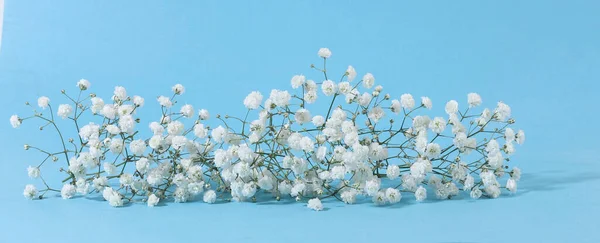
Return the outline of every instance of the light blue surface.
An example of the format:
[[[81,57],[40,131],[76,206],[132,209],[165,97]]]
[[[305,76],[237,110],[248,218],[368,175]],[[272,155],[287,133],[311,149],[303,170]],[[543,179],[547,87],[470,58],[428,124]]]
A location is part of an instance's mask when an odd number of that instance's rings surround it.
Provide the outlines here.
[[[73,1],[44,1],[6,0],[0,67],[2,118],[0,147],[4,148],[0,161],[0,242],[338,242],[600,242],[600,154],[598,121],[600,117],[600,5],[598,1],[444,1],[422,3],[335,1],[254,1],[234,2],[212,1]],[[317,80],[320,76],[308,66],[319,61],[315,52],[321,47],[329,47],[333,52],[330,69],[342,73],[349,63],[360,73],[372,72],[380,84],[397,97],[408,92],[418,97],[426,95],[433,99],[436,112],[443,112],[443,103],[452,98],[465,104],[468,92],[480,92],[487,107],[500,100],[512,105],[517,127],[526,130],[527,140],[511,160],[525,171],[516,195],[504,195],[499,199],[474,201],[465,197],[444,202],[432,199],[417,204],[412,196],[405,195],[401,203],[392,207],[376,207],[368,203],[350,206],[339,203],[326,203],[326,212],[312,212],[301,203],[233,203],[210,205],[198,202],[153,208],[137,205],[116,209],[94,198],[67,200],[56,198],[40,201],[29,201],[22,197],[23,185],[34,182],[27,177],[25,167],[38,162],[39,154],[21,149],[24,143],[54,145],[54,133],[36,131],[37,125],[27,123],[17,130],[10,128],[8,117],[13,114],[28,115],[24,101],[34,102],[39,95],[48,95],[54,103],[61,101],[60,88],[73,89],[77,80],[84,78],[91,80],[93,91],[107,98],[115,85],[125,85],[130,93],[147,97],[146,109],[151,114],[155,96],[169,93],[171,85],[180,82],[188,88],[183,101],[215,113],[244,114],[242,101],[248,92],[258,89],[266,93],[272,88],[288,88],[291,75],[302,73]]]

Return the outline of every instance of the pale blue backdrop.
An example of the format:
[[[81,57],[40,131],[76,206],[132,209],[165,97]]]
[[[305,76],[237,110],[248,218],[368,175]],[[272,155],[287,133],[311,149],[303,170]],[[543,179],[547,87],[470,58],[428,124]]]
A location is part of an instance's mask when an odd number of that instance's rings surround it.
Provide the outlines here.
[[[599,130],[600,79],[600,3],[596,1],[426,1],[420,3],[397,1],[94,1],[6,0],[2,46],[0,53],[0,78],[2,110],[0,172],[0,242],[381,242],[600,242],[600,154]],[[272,88],[288,88],[291,76],[298,73],[320,78],[308,65],[319,61],[316,52],[321,47],[329,47],[333,52],[330,69],[341,73],[349,63],[361,73],[370,72],[393,94],[411,93],[418,97],[425,95],[431,97],[439,113],[448,99],[457,99],[464,104],[468,92],[479,92],[488,107],[500,99],[511,105],[518,126],[527,132],[527,140],[512,159],[525,171],[517,194],[494,200],[471,200],[465,197],[441,202],[434,199],[418,204],[408,194],[398,206],[379,208],[368,204],[350,206],[329,202],[325,212],[314,212],[297,203],[233,203],[210,205],[198,202],[154,208],[138,205],[116,209],[101,201],[90,199],[27,201],[22,195],[24,184],[38,182],[28,179],[25,168],[38,161],[40,155],[22,149],[24,143],[55,144],[53,133],[36,131],[37,125],[31,123],[15,130],[10,127],[8,119],[11,114],[28,114],[24,101],[34,102],[39,95],[46,95],[57,102],[61,101],[60,88],[73,89],[80,78],[91,80],[95,93],[107,98],[115,85],[125,85],[131,93],[147,97],[147,110],[154,106],[154,96],[170,93],[170,85],[180,82],[189,90],[182,100],[217,113],[244,114],[242,100],[248,92],[257,89],[267,93]]]

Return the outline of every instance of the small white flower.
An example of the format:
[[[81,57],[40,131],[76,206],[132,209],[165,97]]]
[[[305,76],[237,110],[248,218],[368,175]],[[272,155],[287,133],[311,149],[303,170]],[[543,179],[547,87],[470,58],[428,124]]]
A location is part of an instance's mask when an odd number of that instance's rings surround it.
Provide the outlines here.
[[[16,128],[20,127],[21,123],[21,119],[16,115],[12,115],[10,118],[10,122],[12,127],[15,128]]]
[[[321,211],[323,210],[323,206],[319,198],[313,198],[308,201],[307,207],[310,209],[317,211]]]
[[[301,75],[294,75],[291,80],[291,84],[293,89],[296,89],[302,86],[305,82],[305,76]]]
[[[194,109],[192,105],[187,104],[183,106],[182,106],[180,110],[180,111],[184,117],[188,118],[192,118],[190,117],[194,116]]]
[[[391,180],[394,180],[400,176],[400,168],[396,165],[391,165],[387,167],[386,172],[387,177]]]
[[[320,48],[318,52],[318,55],[323,58],[328,58],[330,57],[332,53],[331,52],[328,48]]]
[[[414,107],[415,103],[415,101],[411,94],[403,94],[401,97],[400,101],[403,108],[407,109],[411,109]]]
[[[351,190],[347,190],[341,193],[341,197],[343,201],[347,204],[354,204],[356,201],[356,197],[358,193],[355,189],[349,189]]]
[[[155,194],[151,194],[148,198],[147,203],[148,207],[152,207],[156,206],[159,202],[160,200]]]
[[[317,115],[312,118],[312,123],[317,127],[322,126],[325,122],[325,118],[323,116]]]
[[[208,131],[204,126],[204,125],[199,123],[194,126],[194,135],[199,138],[205,138],[207,135]]]
[[[253,110],[259,108],[262,102],[263,96],[260,92],[256,91],[252,91],[244,100],[244,105],[245,105],[247,109],[249,109]]]
[[[448,115],[452,114],[456,114],[454,113],[458,112],[458,102],[454,100],[450,100],[446,105],[445,107],[445,111]]]
[[[519,130],[517,134],[516,135],[516,140],[517,144],[522,145],[524,143],[525,139],[525,134],[523,130]]]
[[[383,205],[387,202],[386,193],[383,191],[378,191],[374,196],[373,194],[372,201],[377,205]]]
[[[140,158],[136,163],[136,170],[143,174],[147,172],[149,168],[149,160],[145,158]]]
[[[31,178],[38,178],[40,174],[40,169],[38,167],[34,167],[30,166],[27,168],[28,174],[28,176]]]
[[[50,99],[48,97],[44,96],[38,98],[38,106],[41,108],[46,109],[49,105]]]
[[[322,90],[322,91],[326,96],[330,96],[336,93],[337,92],[336,85],[333,81],[329,80],[324,80],[321,86]]]
[[[84,79],[82,79],[78,81],[76,86],[80,88],[80,90],[87,90],[91,85],[91,84],[88,80]]]
[[[66,119],[73,111],[73,109],[71,105],[67,104],[61,104],[58,109],[58,113],[57,111],[58,116],[64,119]]]
[[[61,197],[64,199],[69,199],[73,197],[76,193],[77,192],[75,186],[70,184],[64,184],[61,190]]]
[[[478,188],[476,188],[471,191],[470,196],[471,198],[476,199],[480,198],[482,195],[482,191]]]
[[[218,126],[218,127],[212,130],[211,135],[214,140],[219,143],[220,142],[222,142],[227,133],[227,131],[224,127],[220,126]]]
[[[420,186],[419,186],[415,193],[416,200],[420,202],[420,201],[424,201],[427,197],[427,191],[424,187]]]
[[[309,111],[303,108],[297,110],[294,116],[295,119],[299,124],[303,124],[307,122],[311,121],[311,115]]]
[[[498,102],[497,106],[494,113],[494,118],[495,118],[500,121],[504,121],[510,117],[511,115],[511,107],[506,104],[502,102]]]
[[[145,99],[141,97],[136,95],[136,96],[133,97],[133,102],[136,106],[141,107],[144,105]]]
[[[351,82],[356,78],[357,74],[356,70],[351,66],[348,66],[347,70],[346,70],[348,81]]]
[[[180,95],[184,93],[185,91],[185,90],[184,86],[180,84],[177,84],[172,87],[172,90],[175,94]]]
[[[516,193],[517,189],[517,181],[515,179],[511,178],[507,180],[506,188],[512,193]]]
[[[435,117],[433,121],[429,124],[429,128],[434,132],[439,134],[443,132],[445,130],[446,126],[446,121],[444,118],[440,117]]]
[[[469,108],[475,107],[481,105],[482,101],[482,100],[479,94],[475,93],[469,93],[468,96],[468,100]]]
[[[209,119],[210,115],[208,111],[205,109],[201,109],[199,112],[199,116],[201,120],[205,120]]]
[[[511,179],[512,177],[515,181],[519,181],[521,177],[521,172],[520,168],[516,167],[514,167],[511,172]]]
[[[144,140],[138,139],[139,140],[135,140],[130,143],[130,151],[135,155],[139,156],[143,154],[145,152],[146,148],[146,144]]]
[[[422,97],[421,99],[422,105],[428,109],[431,109],[432,107],[432,102],[430,98],[428,97]]]
[[[398,190],[394,188],[387,188],[385,192],[386,198],[387,201],[392,204],[398,203],[401,200],[402,196],[399,190]]]
[[[273,89],[270,94],[269,100],[275,105],[280,107],[284,107],[288,105],[291,98],[291,96],[288,91],[282,91],[275,89]]]
[[[94,97],[92,98],[91,99],[92,104],[91,108],[91,112],[92,110],[93,114],[96,114],[102,111],[104,107],[105,103],[104,103],[103,99],[102,99],[98,97]]]
[[[26,186],[23,193],[24,197],[31,200],[35,198],[37,196],[38,192],[35,186],[30,184],[28,185],[26,185]]]
[[[127,92],[125,88],[121,86],[116,86],[114,90],[114,93],[113,100],[120,101],[125,101],[127,98]]]
[[[205,192],[203,197],[203,201],[207,203],[212,204],[216,202],[216,194],[214,190],[209,190]]]
[[[117,168],[114,164],[110,163],[104,163],[103,168],[104,166],[104,170],[108,175],[112,175],[116,174],[117,170]]]
[[[374,85],[375,79],[373,75],[370,73],[368,73],[363,76],[363,86],[368,89],[369,89]]]
[[[173,104],[169,97],[163,96],[159,96],[157,99],[157,100],[161,106],[168,108],[172,107]]]

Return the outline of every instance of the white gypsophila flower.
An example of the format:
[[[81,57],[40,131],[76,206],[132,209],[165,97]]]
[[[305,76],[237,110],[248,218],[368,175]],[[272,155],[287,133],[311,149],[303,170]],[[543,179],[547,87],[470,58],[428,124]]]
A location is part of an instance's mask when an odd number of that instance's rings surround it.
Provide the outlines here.
[[[189,118],[193,117],[195,112],[193,106],[191,105],[187,104],[183,106],[182,106],[180,110],[180,111],[184,117]]]
[[[423,186],[419,186],[415,193],[416,200],[420,202],[425,200],[427,197],[427,191]]]
[[[64,184],[61,190],[61,197],[64,199],[69,199],[73,197],[77,193],[76,188],[74,185],[68,184]]]
[[[90,190],[90,186],[88,182],[83,178],[78,178],[76,182],[76,190],[78,194],[84,195],[88,194]]]
[[[171,146],[176,150],[183,150],[186,146],[188,141],[186,137],[182,136],[173,136],[171,140]]]
[[[330,96],[335,94],[337,91],[336,83],[330,80],[324,80],[321,86],[322,91],[326,96]]]
[[[273,89],[270,94],[269,100],[270,99],[271,100],[273,104],[279,107],[284,107],[288,105],[291,98],[291,95],[287,92],[289,91],[283,91],[275,89]]]
[[[379,191],[381,182],[380,181],[379,179],[375,178],[374,179],[368,180],[366,181],[365,188],[364,187],[365,193],[369,196],[373,196]]]
[[[143,154],[145,152],[146,148],[146,144],[144,140],[138,139],[139,140],[135,140],[130,143],[130,151],[135,155],[139,156]]]
[[[477,199],[481,197],[482,195],[482,191],[478,188],[473,189],[470,193],[470,197],[474,199]]]
[[[113,135],[117,135],[121,133],[121,132],[120,128],[116,126],[111,124],[111,125],[106,126],[105,130],[110,134]]]
[[[80,90],[87,90],[91,85],[91,84],[88,80],[84,79],[80,79],[77,83],[77,85],[75,86],[79,87]]]
[[[346,71],[348,81],[351,82],[356,78],[357,74],[356,70],[351,66],[348,66],[347,70]]]
[[[60,104],[57,113],[57,115],[63,119],[66,119],[73,111],[73,109],[71,105],[67,104]]]
[[[142,107],[144,105],[145,99],[141,97],[136,95],[136,96],[133,97],[133,101],[134,105],[139,106],[137,107]]]
[[[37,196],[38,192],[35,186],[30,184],[27,184],[25,188],[23,193],[24,197],[31,200],[35,198]]]
[[[373,96],[369,93],[365,92],[358,98],[358,101],[359,105],[366,107],[367,106],[371,103],[372,97]]]
[[[109,175],[115,175],[117,171],[117,167],[113,164],[111,163],[104,163],[103,166],[105,172]]]
[[[163,134],[164,130],[164,128],[160,123],[156,122],[153,122],[149,124],[149,128],[150,128],[154,135],[159,135]]]
[[[474,186],[474,177],[469,174],[470,175],[467,175],[465,180],[464,182],[464,186],[463,190],[468,191],[470,191]]]
[[[376,123],[382,118],[385,116],[385,112],[384,111],[381,107],[377,106],[378,107],[374,107],[369,111],[368,116],[369,119],[373,120],[374,123]]]
[[[133,184],[134,180],[133,175],[128,173],[124,173],[119,177],[119,181],[122,186],[131,186]]]
[[[469,93],[468,96],[468,100],[469,108],[475,107],[480,105],[482,104],[482,100],[479,94],[475,93]]]
[[[384,205],[387,201],[386,195],[384,191],[378,191],[372,198],[372,202],[376,204],[377,205]]]
[[[426,148],[426,152],[425,154],[428,158],[433,159],[438,158],[441,153],[441,148],[439,144],[435,143],[429,143]]]
[[[211,137],[218,143],[222,142],[224,138],[227,134],[228,133],[226,129],[223,127],[219,125],[217,128],[213,129],[211,133]]]
[[[136,125],[135,119],[130,115],[124,115],[119,119],[118,124],[121,131],[125,133],[132,134],[134,133],[135,123]]]
[[[404,94],[402,95],[401,96],[401,100],[400,98],[401,106],[405,109],[412,109],[415,105],[415,101],[412,95],[410,94]]]
[[[114,93],[113,100],[118,101],[124,101],[128,98],[126,89],[124,87],[120,86],[116,86],[114,90]]]
[[[516,137],[514,130],[511,128],[506,128],[504,134],[505,141],[508,143],[509,142],[511,142],[515,140],[515,135]]]
[[[49,98],[45,96],[42,96],[38,98],[38,106],[43,109],[46,109],[49,105],[50,100]]]
[[[322,211],[323,209],[323,207],[322,203],[319,198],[313,198],[308,201],[307,206],[308,208],[317,211]]]
[[[374,77],[371,73],[368,73],[363,76],[363,86],[368,89],[369,89],[373,86],[375,82],[375,78]]]
[[[171,121],[167,126],[167,131],[169,135],[181,135],[184,131],[185,128],[183,123],[179,121]]]
[[[169,97],[163,96],[159,96],[157,99],[157,100],[161,106],[168,108],[172,107],[173,105],[173,104]]]
[[[200,123],[199,123],[194,126],[194,135],[199,138],[204,138],[206,137],[208,133],[208,129],[206,129],[204,125]]]
[[[354,204],[356,201],[356,197],[358,193],[358,191],[354,189],[350,189],[342,192],[340,196],[343,202],[347,204]]]
[[[524,143],[525,139],[525,134],[523,130],[519,130],[517,134],[516,135],[516,140],[517,144],[522,145]]]
[[[12,127],[15,128],[16,128],[20,127],[21,123],[21,119],[16,115],[12,115],[10,118],[10,122]]]
[[[457,111],[458,113],[458,102],[454,100],[450,100],[446,105],[445,107],[445,111],[448,115],[455,114]]]
[[[114,104],[105,104],[100,112],[100,114],[109,119],[115,119],[117,115],[117,109],[116,109]]]
[[[216,202],[216,194],[214,190],[209,190],[205,192],[203,197],[203,201],[206,203],[212,204]]]
[[[312,123],[317,127],[318,127],[322,126],[325,122],[325,118],[323,116],[317,115],[312,118]]]
[[[429,127],[432,131],[439,134],[443,132],[445,130],[446,126],[446,121],[444,118],[440,117],[435,117],[431,123],[430,121]]]
[[[516,167],[514,167],[511,172],[511,179],[512,177],[515,181],[519,181],[521,177],[521,172],[520,168]]]
[[[200,120],[206,120],[210,118],[210,116],[209,112],[205,109],[201,109],[200,111],[199,109],[199,116]]]
[[[517,189],[517,181],[514,179],[513,178],[509,178],[507,181],[506,186],[507,190],[508,190],[512,193],[516,193]]]
[[[502,102],[498,102],[497,106],[494,112],[494,118],[500,121],[504,121],[508,119],[511,115],[511,107],[506,104]]]
[[[400,175],[400,170],[399,166],[395,165],[391,165],[387,167],[386,172],[387,177],[391,180],[393,180],[397,179]]]
[[[148,207],[152,207],[156,206],[159,202],[160,201],[159,197],[158,197],[154,194],[152,194],[148,197],[147,201],[147,205]]]
[[[175,94],[180,95],[184,93],[185,91],[185,90],[184,86],[180,84],[177,84],[172,87],[172,90]]]
[[[421,97],[421,102],[422,104],[425,108],[430,109],[432,108],[432,102],[430,98],[428,97]]]
[[[244,100],[244,102],[243,102],[247,109],[249,109],[253,110],[259,108],[262,102],[263,96],[260,92],[256,91],[252,91]]]
[[[97,114],[97,113],[101,112],[104,107],[105,103],[104,103],[103,99],[102,99],[98,97],[95,97],[91,98],[92,107],[90,108],[93,113],[93,114]]]
[[[390,108],[393,113],[398,114],[400,113],[401,109],[401,105],[400,101],[399,101],[395,99],[391,101],[391,103]]]
[[[291,85],[293,89],[296,89],[302,86],[305,82],[305,80],[306,80],[304,75],[296,75],[292,77],[291,81]]]
[[[117,112],[118,116],[123,117],[121,116],[129,115],[133,114],[134,110],[134,107],[132,105],[128,105],[128,104],[126,105],[121,105],[117,107]]]
[[[141,173],[144,174],[148,171],[149,167],[149,160],[146,158],[140,158],[136,163],[136,170]]]
[[[341,82],[336,86],[338,86],[338,90],[340,94],[342,94],[346,95],[351,92],[353,88],[351,84],[348,82]]]
[[[103,177],[105,176],[102,177],[94,178],[92,183],[95,189],[96,190],[100,192],[101,190],[102,192],[107,185],[108,187],[108,181],[107,177]]]
[[[296,122],[297,122],[302,125],[303,124],[308,122],[311,121],[311,115],[309,111],[303,108],[296,110],[294,117]]]
[[[306,103],[311,104],[315,102],[318,97],[317,92],[318,91],[312,90],[311,91],[307,91],[304,95],[304,99]]]
[[[40,174],[40,170],[39,167],[34,167],[30,166],[27,168],[28,174],[28,176],[31,178],[38,178]]]
[[[106,187],[103,192],[103,197],[108,201],[110,206],[115,207],[119,207],[123,206],[123,202],[122,195],[110,187]]]
[[[324,58],[328,58],[330,57],[332,53],[331,52],[328,48],[320,48],[318,52],[318,56]]]
[[[401,200],[402,196],[399,190],[394,188],[387,188],[385,192],[387,202],[391,203],[389,204],[394,204],[399,202]]]

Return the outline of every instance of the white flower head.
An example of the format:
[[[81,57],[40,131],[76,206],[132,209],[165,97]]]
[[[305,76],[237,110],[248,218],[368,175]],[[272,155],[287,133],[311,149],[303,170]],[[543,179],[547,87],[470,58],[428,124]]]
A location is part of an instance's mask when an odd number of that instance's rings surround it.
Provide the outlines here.
[[[293,89],[296,89],[300,87],[305,83],[306,79],[304,75],[294,75],[291,80],[291,84]]]
[[[415,101],[411,94],[403,94],[401,97],[400,101],[403,108],[408,109],[412,109],[415,105]]]
[[[375,78],[374,77],[371,73],[368,73],[363,76],[363,86],[368,89],[369,89],[373,86],[375,82]]]
[[[475,107],[480,105],[482,104],[482,100],[479,94],[475,93],[469,93],[468,96],[468,100],[469,108]]]
[[[74,185],[68,184],[64,184],[61,190],[61,197],[64,199],[69,199],[73,197],[77,192],[76,188]]]
[[[125,101],[126,100],[128,96],[127,97],[127,92],[125,88],[121,86],[116,86],[114,90],[114,93],[113,100],[121,101]]]
[[[184,93],[185,91],[185,90],[184,86],[180,84],[177,84],[172,87],[172,90],[175,94],[180,95]]]
[[[28,185],[26,185],[26,186],[23,193],[24,197],[31,200],[35,198],[37,196],[38,192],[35,186],[30,184]]]
[[[80,90],[87,90],[91,85],[91,84],[88,80],[84,79],[82,79],[78,81],[76,86],[79,87]]]
[[[415,193],[416,200],[420,202],[425,200],[427,197],[427,191],[423,186],[419,186]]]
[[[40,174],[40,169],[38,167],[34,167],[30,166],[27,168],[28,174],[28,176],[31,178],[38,178]]]
[[[173,104],[169,97],[163,96],[159,96],[157,99],[160,105],[164,107],[168,108],[172,107]]]
[[[42,96],[38,98],[38,106],[43,109],[46,109],[49,105],[50,100],[49,98],[45,96]]]
[[[203,201],[206,203],[212,204],[216,202],[216,194],[214,190],[209,190],[205,192],[203,197]]]
[[[348,66],[347,70],[346,71],[347,77],[349,82],[351,82],[356,78],[357,74],[356,70],[351,66]]]
[[[324,80],[321,86],[322,90],[322,91],[326,96],[330,96],[336,93],[337,92],[336,85],[333,81],[329,80]]]
[[[200,111],[199,109],[199,118],[202,120],[207,120],[211,117],[210,116],[209,112],[205,109],[201,109]]]
[[[71,105],[67,104],[61,104],[58,109],[57,114],[57,115],[63,119],[66,119],[73,111],[73,109]]]
[[[321,211],[323,210],[323,206],[319,198],[313,198],[308,201],[307,207],[310,209],[317,211]]]
[[[330,57],[332,53],[331,52],[328,48],[320,48],[318,52],[319,57],[325,58],[329,58]]]
[[[180,110],[180,111],[184,117],[189,118],[193,117],[195,112],[195,111],[192,105],[187,104],[183,106],[182,106]]]
[[[430,98],[428,97],[421,97],[421,102],[422,104],[425,108],[430,109],[432,108],[432,102]]]
[[[136,95],[136,96],[133,97],[133,101],[134,105],[139,106],[137,107],[142,107],[144,104],[145,99],[141,97]]]
[[[262,102],[263,96],[260,92],[256,91],[252,91],[244,100],[244,104],[246,107],[246,108],[251,110],[258,109],[260,106]]]
[[[458,102],[454,100],[450,100],[446,105],[445,107],[445,111],[448,115],[452,114],[456,114],[454,113],[458,112]]]
[[[12,127],[15,128],[21,127],[20,126],[22,122],[21,122],[22,120],[16,115],[12,115],[10,118],[10,122]]]
[[[160,200],[155,194],[151,194],[148,198],[147,203],[148,207],[152,207],[156,206],[159,202]]]

